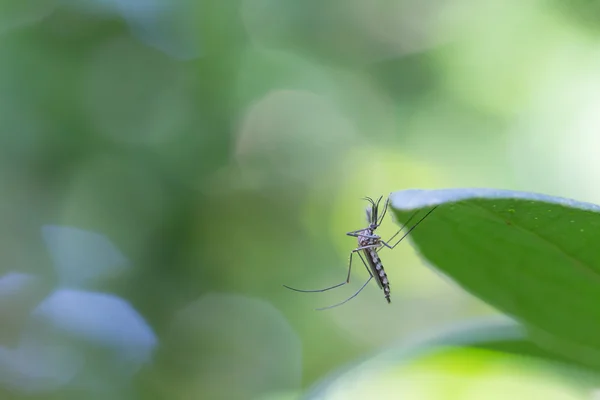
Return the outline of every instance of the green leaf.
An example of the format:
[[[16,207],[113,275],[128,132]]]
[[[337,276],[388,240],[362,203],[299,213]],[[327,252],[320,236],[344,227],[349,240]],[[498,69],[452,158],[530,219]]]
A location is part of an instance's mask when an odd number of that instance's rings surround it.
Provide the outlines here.
[[[399,221],[405,221],[418,210],[415,221],[436,205],[435,211],[411,232],[412,241],[426,260],[469,292],[523,323],[529,329],[531,339],[541,346],[593,367],[600,368],[600,206],[539,194],[487,189],[448,189],[444,190],[407,190],[391,194],[391,206]]]

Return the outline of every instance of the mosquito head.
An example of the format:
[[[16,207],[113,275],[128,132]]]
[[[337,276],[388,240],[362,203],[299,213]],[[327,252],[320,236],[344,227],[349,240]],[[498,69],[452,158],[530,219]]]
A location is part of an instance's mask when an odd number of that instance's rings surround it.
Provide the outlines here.
[[[378,209],[382,196],[376,201],[369,197],[363,198],[371,204],[366,210],[367,220],[370,229],[375,229],[379,226],[378,215]]]

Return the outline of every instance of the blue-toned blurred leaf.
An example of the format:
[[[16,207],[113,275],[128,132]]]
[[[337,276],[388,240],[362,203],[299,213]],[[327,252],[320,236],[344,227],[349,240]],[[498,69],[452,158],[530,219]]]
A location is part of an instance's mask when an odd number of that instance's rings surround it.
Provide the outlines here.
[[[15,299],[26,293],[30,292],[34,288],[38,287],[40,283],[39,279],[33,275],[15,272],[12,272],[0,277],[0,303],[11,303],[15,301]],[[39,298],[38,301],[42,299],[43,298]]]
[[[129,266],[128,261],[115,245],[103,235],[77,228],[64,226],[47,225],[42,228],[42,234],[51,256],[61,285],[79,287],[95,283],[100,280],[112,277],[122,272],[124,268]]]
[[[139,314],[125,301],[113,295],[65,289],[59,289],[46,298],[31,312],[28,322],[20,333],[20,338],[16,346],[0,347],[0,387],[21,394],[52,394],[62,398],[61,393],[77,388],[78,393],[88,398],[128,398],[132,377],[149,360],[158,341],[153,331]]]
[[[142,364],[148,362],[157,343],[157,339],[152,329],[138,312],[126,301],[114,295],[67,289],[58,289],[47,298],[32,312],[33,326],[40,331],[46,330],[50,333],[72,339],[107,351],[115,358],[115,367],[130,373],[137,371]]]
[[[445,190],[408,190],[392,194],[392,205],[399,221],[404,221],[418,209],[423,213],[438,206],[428,219],[411,233],[411,237],[421,254],[434,267],[450,277],[466,290],[529,326],[537,333],[531,340],[545,347],[592,366],[600,367],[600,337],[597,333],[600,326],[600,255],[597,249],[600,225],[600,206],[538,194],[488,189],[449,189]]]

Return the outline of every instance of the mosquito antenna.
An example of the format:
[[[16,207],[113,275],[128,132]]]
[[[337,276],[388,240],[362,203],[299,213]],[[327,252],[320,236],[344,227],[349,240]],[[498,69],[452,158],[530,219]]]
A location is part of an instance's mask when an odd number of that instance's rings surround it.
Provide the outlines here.
[[[374,200],[372,198],[368,197],[364,197],[363,200],[365,200],[369,202],[374,206],[375,204]]]
[[[382,197],[380,197],[377,201],[373,203],[372,209],[372,213],[371,217],[369,221],[370,224],[377,224],[378,220],[378,215],[379,205]]]
[[[423,217],[401,236],[399,240],[393,245],[390,247],[392,248],[396,247],[403,239],[411,233],[413,229],[414,229],[430,215],[437,207],[438,206],[435,206]],[[394,237],[400,232],[399,230]],[[412,219],[416,213],[410,218]]]
[[[377,216],[379,211],[379,206],[381,201],[383,197],[384,196],[380,196],[377,201],[375,205],[375,223],[379,222]]]
[[[377,215],[377,211],[379,203],[380,199],[381,201],[381,196],[377,203],[372,199],[373,198],[367,197],[362,198],[367,201],[371,204],[371,207],[367,209],[367,219],[369,223],[369,224],[376,223],[378,218]]]
[[[381,225],[381,223],[382,223],[387,211],[389,203],[389,198],[388,198],[385,203],[384,210],[378,222],[377,221],[377,226]]]
[[[368,280],[364,283],[358,291],[348,298],[341,302],[333,305],[321,308],[316,309],[317,311],[321,311],[337,307],[342,305],[354,298],[362,291],[373,278],[372,274]]]

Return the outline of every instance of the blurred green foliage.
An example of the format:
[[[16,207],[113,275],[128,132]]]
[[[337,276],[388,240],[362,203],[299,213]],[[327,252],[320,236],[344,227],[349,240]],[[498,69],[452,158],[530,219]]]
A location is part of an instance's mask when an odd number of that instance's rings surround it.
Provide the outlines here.
[[[596,166],[594,105],[597,99],[598,35],[554,2],[380,1],[308,1],[244,0],[232,1],[0,0],[0,270],[3,275],[14,271],[35,275],[42,283],[9,313],[2,313],[3,346],[13,346],[28,312],[61,281],[39,233],[44,224],[75,227],[104,235],[126,256],[131,267],[84,289],[113,294],[129,302],[155,332],[158,345],[154,357],[126,388],[115,385],[100,351],[86,362],[97,367],[81,386],[65,384],[58,392],[39,394],[51,398],[196,398],[219,399],[291,398],[334,368],[389,343],[471,316],[495,312],[425,268],[407,244],[383,255],[392,285],[392,306],[371,286],[344,307],[319,314],[313,308],[343,300],[367,277],[366,271],[356,270],[350,287],[318,296],[286,292],[280,284],[318,288],[343,280],[348,253],[356,244],[343,233],[364,226],[363,195],[377,196],[408,187],[471,186],[522,188],[591,200],[600,200],[600,191],[587,183]],[[247,329],[225,323],[228,316],[249,320]],[[380,231],[391,236],[396,228],[388,219]],[[27,392],[6,388],[6,396],[27,397]]]
[[[495,317],[472,320],[429,335],[425,334],[410,342],[389,346],[365,360],[356,363],[336,375],[332,375],[322,381],[306,394],[307,399],[340,398],[358,399],[374,395],[385,399],[401,396],[408,399],[449,399],[504,398],[508,392],[514,399],[525,399],[538,397],[564,399],[587,399],[597,385],[599,375],[572,361],[542,349],[526,339],[526,330],[520,325],[505,317]],[[424,379],[436,383],[429,385],[421,384]]]

